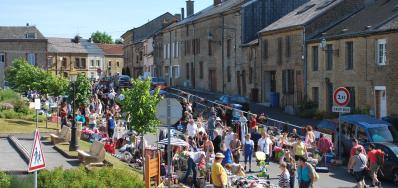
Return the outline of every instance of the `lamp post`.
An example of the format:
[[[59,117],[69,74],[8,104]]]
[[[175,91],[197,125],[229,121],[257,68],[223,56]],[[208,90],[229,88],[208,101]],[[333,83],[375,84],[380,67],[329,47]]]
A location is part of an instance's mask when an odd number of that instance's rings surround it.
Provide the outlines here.
[[[75,151],[79,148],[76,133],[77,133],[76,123],[75,110],[76,90],[76,83],[77,75],[70,75],[70,81],[72,85],[73,91],[73,96],[71,100],[72,104],[72,114],[73,112],[72,119],[73,117],[72,121],[71,134],[71,139],[69,147],[69,151]]]

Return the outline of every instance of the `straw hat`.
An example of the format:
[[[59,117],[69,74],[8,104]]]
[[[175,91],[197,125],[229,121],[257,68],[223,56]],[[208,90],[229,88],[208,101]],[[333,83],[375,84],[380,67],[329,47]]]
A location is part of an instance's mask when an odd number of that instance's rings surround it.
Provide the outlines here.
[[[216,153],[215,157],[218,158],[225,158],[225,156],[221,153]]]
[[[216,121],[222,121],[220,117],[218,117],[217,116]]]

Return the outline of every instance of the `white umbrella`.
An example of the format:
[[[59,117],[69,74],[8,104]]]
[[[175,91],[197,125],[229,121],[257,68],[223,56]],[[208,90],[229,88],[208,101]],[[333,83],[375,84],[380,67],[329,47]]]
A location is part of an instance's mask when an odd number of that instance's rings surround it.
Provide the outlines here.
[[[177,138],[171,138],[170,145],[179,146],[187,146],[188,144],[187,142],[181,139]],[[164,145],[168,145],[168,138],[167,138],[165,139],[164,139],[158,142],[158,144]]]

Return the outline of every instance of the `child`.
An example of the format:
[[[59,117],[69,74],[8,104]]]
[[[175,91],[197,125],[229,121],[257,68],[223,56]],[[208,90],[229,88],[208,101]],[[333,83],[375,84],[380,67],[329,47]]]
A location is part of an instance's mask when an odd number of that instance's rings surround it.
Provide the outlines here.
[[[250,134],[246,134],[245,138],[244,147],[244,156],[245,166],[245,170],[247,169],[246,167],[247,165],[248,160],[249,162],[249,172],[251,172],[251,164],[253,152],[254,147],[254,143],[252,139],[251,141]]]

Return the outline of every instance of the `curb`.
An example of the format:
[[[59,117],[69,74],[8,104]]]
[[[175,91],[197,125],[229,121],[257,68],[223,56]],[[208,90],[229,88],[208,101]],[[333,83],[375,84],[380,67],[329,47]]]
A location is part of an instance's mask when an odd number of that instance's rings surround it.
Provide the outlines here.
[[[58,145],[54,145],[53,148],[66,158],[69,159],[78,159],[78,157],[76,156],[72,156],[68,154],[57,146]]]
[[[9,137],[8,135],[8,140],[11,144],[17,151],[21,156],[25,162],[29,163],[29,151],[19,142],[18,138],[17,138],[14,136],[10,135]]]

